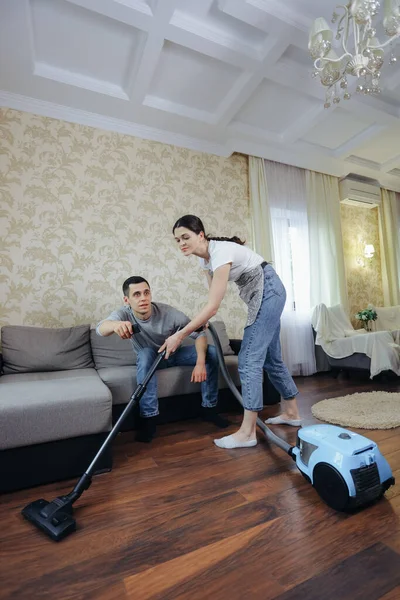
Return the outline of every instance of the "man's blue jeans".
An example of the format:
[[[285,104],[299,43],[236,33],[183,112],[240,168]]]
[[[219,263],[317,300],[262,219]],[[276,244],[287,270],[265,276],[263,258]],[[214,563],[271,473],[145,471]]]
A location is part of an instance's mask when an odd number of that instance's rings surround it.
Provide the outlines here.
[[[286,300],[286,291],[279,277],[271,265],[267,265],[264,269],[264,285],[262,302],[254,323],[244,328],[244,335],[238,359],[238,366],[242,388],[242,393],[245,409],[252,411],[261,411],[263,407],[263,395],[262,391],[263,369],[267,372],[271,382],[284,399],[290,399],[298,394],[298,390],[287,368],[282,359],[280,340],[280,319]]]
[[[214,346],[209,345],[207,350],[206,359],[207,380],[201,383],[202,402],[202,406],[207,407],[215,407],[218,399],[218,379],[219,365],[216,351]],[[147,388],[140,401],[140,412],[141,416],[146,418],[155,416],[159,414],[157,391],[157,376],[156,372],[148,383]],[[163,369],[176,366],[195,366],[197,361],[197,354],[195,346],[182,346],[166,360],[162,360],[158,369]],[[139,351],[137,355],[137,384],[142,383],[151,366],[157,358],[157,350],[147,347]]]

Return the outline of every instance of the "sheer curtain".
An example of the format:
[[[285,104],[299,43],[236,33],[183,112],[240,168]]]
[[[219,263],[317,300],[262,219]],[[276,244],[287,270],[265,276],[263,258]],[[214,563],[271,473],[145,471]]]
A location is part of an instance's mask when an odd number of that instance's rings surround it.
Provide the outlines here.
[[[251,221],[252,227],[253,249],[262,256],[269,262],[274,262],[274,257],[271,220],[270,217],[270,209],[268,201],[267,187],[264,160],[260,158],[249,156],[249,186],[250,206],[252,218]]]
[[[400,195],[386,189],[381,190],[382,203],[379,212],[380,242],[380,250],[382,266],[382,275],[384,299],[385,306],[396,306],[400,304],[400,300],[399,279],[400,275],[399,224],[399,213]]]
[[[267,184],[267,199],[270,209],[274,256],[274,267],[284,283],[287,294],[287,300],[282,317],[282,327],[281,339],[283,359],[292,375],[310,375],[316,372],[314,345],[311,323],[309,239],[305,175],[305,170],[265,160],[265,168]]]
[[[310,239],[311,307],[323,302],[329,307],[340,303],[348,314],[348,301],[341,225],[340,208],[339,181],[336,177],[311,171],[306,171],[306,190]]]

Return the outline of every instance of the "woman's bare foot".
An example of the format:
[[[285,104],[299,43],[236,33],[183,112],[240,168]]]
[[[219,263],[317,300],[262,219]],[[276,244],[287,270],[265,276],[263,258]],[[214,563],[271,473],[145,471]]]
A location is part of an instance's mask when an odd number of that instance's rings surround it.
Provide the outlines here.
[[[284,401],[283,406],[284,407],[280,415],[279,415],[282,419],[287,420],[300,420],[301,418],[298,409],[297,401],[295,397]]]
[[[239,430],[239,431],[234,434],[219,439],[215,439],[214,442],[218,447],[230,449],[236,448],[253,447],[257,444],[257,440],[255,432],[252,434],[244,433]]]
[[[240,429],[233,434],[225,437],[218,440],[214,440],[214,443],[218,446],[224,448],[249,447],[255,446],[257,444],[256,429],[257,412],[249,411],[245,409],[242,423]]]
[[[256,440],[256,432],[255,430],[246,432],[239,429],[236,433],[232,434],[232,438],[238,443],[245,443],[251,441]]]

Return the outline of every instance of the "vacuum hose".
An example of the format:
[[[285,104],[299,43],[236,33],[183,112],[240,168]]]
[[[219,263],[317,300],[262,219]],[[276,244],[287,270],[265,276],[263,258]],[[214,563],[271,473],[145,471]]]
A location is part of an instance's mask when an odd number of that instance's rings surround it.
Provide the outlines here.
[[[212,323],[209,323],[209,330],[213,338],[219,362],[222,372],[228,386],[238,401],[243,407],[243,400],[230,375],[225,363],[223,352],[217,333]],[[257,419],[257,424],[263,433],[267,440],[273,443],[292,456],[292,446],[272,432],[258,416]]]

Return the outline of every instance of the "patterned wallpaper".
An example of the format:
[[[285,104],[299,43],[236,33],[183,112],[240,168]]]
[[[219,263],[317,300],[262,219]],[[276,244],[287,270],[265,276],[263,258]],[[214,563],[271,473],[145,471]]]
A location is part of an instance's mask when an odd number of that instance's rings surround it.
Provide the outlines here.
[[[341,215],[345,262],[350,312],[350,317],[354,326],[359,329],[359,322],[354,319],[354,314],[365,307],[370,303],[376,306],[383,306],[383,293],[380,254],[379,235],[378,208],[368,209],[349,206],[341,204]],[[367,259],[362,256],[365,243],[374,245],[376,255],[371,259]],[[364,265],[358,263],[356,258],[362,258]]]
[[[240,235],[250,241],[248,206],[248,158],[240,155],[224,158],[4,108],[0,113],[0,259],[0,324],[20,324],[55,327],[97,322],[122,302],[121,284],[129,275],[140,274],[148,278],[153,290],[153,299],[170,303],[192,316],[203,306],[207,297],[206,280],[194,257],[184,258],[178,251],[171,232],[172,225],[181,214],[194,213],[202,218],[208,233],[216,235]],[[230,336],[241,337],[247,311],[233,284],[230,288],[218,315],[224,319]]]

